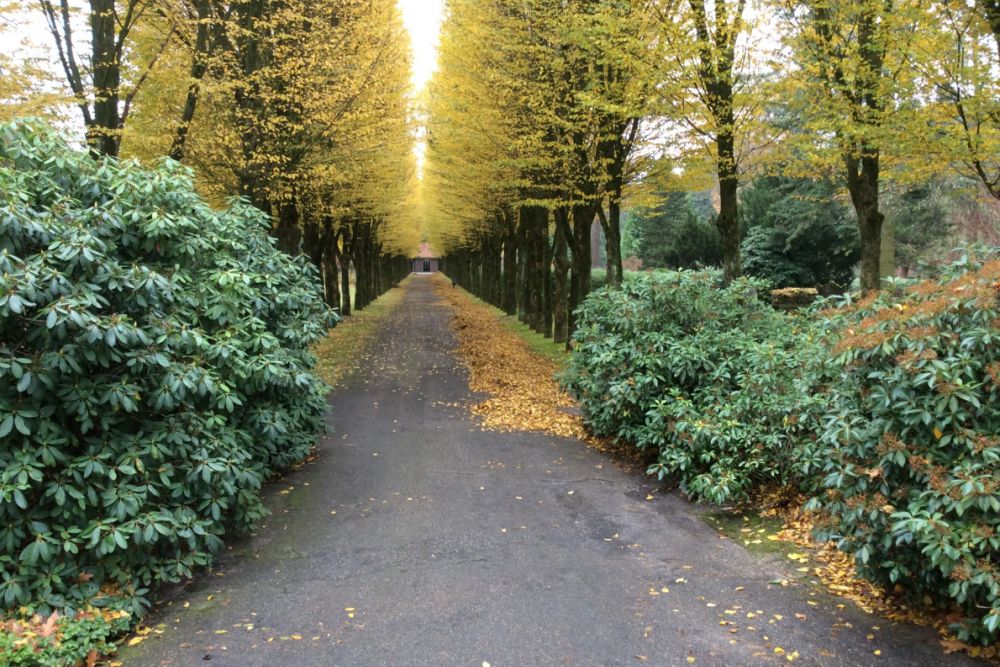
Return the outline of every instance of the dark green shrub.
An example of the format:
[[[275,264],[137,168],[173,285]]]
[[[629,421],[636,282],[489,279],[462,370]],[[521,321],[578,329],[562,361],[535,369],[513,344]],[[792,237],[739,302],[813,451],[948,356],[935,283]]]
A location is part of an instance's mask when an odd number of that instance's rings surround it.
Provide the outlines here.
[[[824,404],[814,390],[824,369],[824,351],[803,317],[776,312],[756,296],[759,284],[745,279],[721,288],[716,272],[681,271],[646,274],[626,282],[622,290],[602,290],[591,295],[579,309],[573,351],[563,379],[567,389],[580,400],[588,427],[599,436],[612,436],[658,453],[658,462],[649,469],[660,476],[677,475],[684,490],[692,496],[720,504],[745,498],[756,484],[770,481],[788,483],[810,469],[809,445]]]
[[[659,192],[657,205],[647,207],[639,207],[629,212],[624,225],[623,234],[627,232],[632,249],[646,268],[691,268],[720,265],[722,253],[719,233],[712,220],[715,214],[708,193],[690,193],[674,191]]]
[[[741,247],[743,269],[746,274],[766,281],[771,288],[835,286],[845,288],[852,283],[855,266],[860,258],[860,245],[856,222],[851,219],[847,207],[836,198],[837,187],[830,182],[799,178],[769,176],[756,179],[741,193],[741,216],[745,235]]]
[[[206,564],[228,530],[244,530],[263,513],[257,494],[264,478],[303,459],[323,425],[324,387],[311,372],[313,360],[307,349],[334,321],[321,299],[316,273],[301,259],[291,259],[274,249],[264,216],[242,203],[217,212],[196,196],[189,171],[169,161],[150,171],[130,162],[90,159],[38,124],[0,125],[0,608],[78,609],[89,602],[141,609],[150,586],[188,576],[195,567]]]
[[[969,617],[959,629],[962,637],[994,642],[1000,633],[1000,314],[1000,260],[946,281],[922,283],[894,300],[891,294],[865,301],[837,315],[836,323],[844,328],[844,336],[835,349],[845,376],[835,392],[829,394],[831,405],[821,442],[825,492],[809,502],[825,519],[820,535],[839,540],[842,549],[854,554],[861,574],[886,586],[897,583],[916,596],[956,602]]]

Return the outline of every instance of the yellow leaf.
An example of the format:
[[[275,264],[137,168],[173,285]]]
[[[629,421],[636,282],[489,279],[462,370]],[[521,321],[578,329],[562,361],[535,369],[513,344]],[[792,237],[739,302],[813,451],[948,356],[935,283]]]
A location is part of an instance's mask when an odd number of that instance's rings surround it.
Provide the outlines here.
[[[145,641],[146,637],[141,636],[137,636],[130,639],[127,643],[128,646],[136,646]]]

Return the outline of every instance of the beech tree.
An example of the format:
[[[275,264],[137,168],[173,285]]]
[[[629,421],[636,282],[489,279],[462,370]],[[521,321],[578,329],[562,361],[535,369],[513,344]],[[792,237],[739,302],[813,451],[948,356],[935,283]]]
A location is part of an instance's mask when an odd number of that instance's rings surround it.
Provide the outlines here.
[[[917,41],[918,47],[910,61],[924,81],[932,88],[934,95],[923,104],[927,126],[928,156],[933,158],[924,162],[919,176],[924,180],[932,179],[947,165],[962,176],[977,182],[988,195],[1000,200],[1000,89],[996,74],[1000,64],[1000,4],[982,0],[973,4],[954,2],[932,3],[928,9],[927,28]]]
[[[660,78],[662,82],[657,88],[662,104],[660,113],[669,121],[675,141],[670,149],[687,169],[698,171],[696,163],[708,157],[712,160],[719,191],[719,207],[716,223],[721,239],[724,278],[729,281],[741,275],[738,199],[741,165],[741,144],[745,142],[748,125],[758,119],[759,104],[749,89],[753,85],[752,68],[762,65],[751,56],[753,23],[746,21],[747,0],[689,0],[685,2],[664,0],[652,4],[662,42]]]
[[[880,289],[880,257],[884,215],[879,200],[885,158],[902,159],[924,135],[914,112],[911,69],[908,64],[913,39],[922,18],[918,4],[895,0],[812,0],[791,5],[786,16],[791,25],[789,43],[794,52],[797,66],[785,74],[795,88],[788,95],[800,116],[799,155],[815,170],[824,159],[837,158],[857,219],[861,245],[860,280],[863,293]]]
[[[428,108],[429,143],[428,166],[432,232],[448,253],[447,270],[464,285],[558,341],[568,340],[572,326],[571,314],[590,289],[590,230],[596,216],[605,228],[614,286],[620,282],[620,216],[625,187],[632,175],[633,148],[640,142],[640,124],[653,82],[641,76],[648,24],[640,2],[534,0],[520,4],[493,0],[457,0],[453,2],[441,36],[440,69],[431,86]]]
[[[144,68],[133,73],[128,81],[123,79],[126,50],[132,30],[148,14],[158,11],[167,13],[167,5],[159,0],[87,0],[85,14],[90,30],[89,42],[82,53],[78,37],[74,32],[76,19],[74,8],[68,0],[37,0],[54,43],[66,82],[80,111],[87,130],[87,140],[93,152],[99,155],[118,156],[122,130],[128,118],[134,97],[156,64],[157,57],[153,57]],[[174,35],[177,20],[172,20],[167,30],[160,37],[160,51],[166,48]]]

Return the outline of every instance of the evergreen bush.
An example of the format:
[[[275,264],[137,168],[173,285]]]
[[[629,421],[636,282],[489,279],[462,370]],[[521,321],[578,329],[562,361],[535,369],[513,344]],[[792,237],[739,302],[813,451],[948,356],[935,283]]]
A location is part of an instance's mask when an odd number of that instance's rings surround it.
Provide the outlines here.
[[[962,260],[943,281],[924,282],[899,296],[888,293],[835,313],[831,323],[844,331],[834,351],[844,373],[836,391],[829,392],[830,410],[825,419],[820,452],[825,491],[809,502],[824,517],[819,536],[839,540],[841,548],[854,555],[861,574],[888,587],[898,584],[913,595],[960,605],[967,618],[958,629],[963,638],[989,642],[1000,635],[1000,366],[1000,260],[977,265]]]
[[[814,464],[809,446],[819,422],[824,400],[815,391],[826,368],[822,344],[804,317],[779,313],[757,297],[762,285],[754,280],[739,280],[723,288],[718,271],[678,271],[643,274],[625,282],[621,290],[601,290],[591,295],[578,310],[573,350],[563,381],[568,390],[579,399],[589,428],[597,435],[614,437],[659,455],[650,471],[662,477],[676,474],[683,489],[693,497],[721,504],[746,498],[756,485],[766,482],[793,483]]]
[[[228,530],[245,530],[264,513],[258,495],[263,479],[302,460],[323,427],[325,387],[311,372],[314,361],[306,346],[321,337],[336,318],[323,304],[315,271],[301,258],[293,259],[275,250],[264,215],[241,203],[216,211],[195,194],[191,172],[169,160],[150,170],[131,162],[91,158],[42,125],[28,122],[0,125],[0,608],[79,610],[90,603],[140,611],[152,586],[190,576],[194,568],[206,564]]]

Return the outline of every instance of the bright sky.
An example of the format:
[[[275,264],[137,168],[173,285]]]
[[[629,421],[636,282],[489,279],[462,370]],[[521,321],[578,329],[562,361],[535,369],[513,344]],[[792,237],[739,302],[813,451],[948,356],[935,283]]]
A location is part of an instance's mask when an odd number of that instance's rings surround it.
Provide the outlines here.
[[[427,84],[436,68],[437,62],[437,50],[445,0],[397,0],[406,28],[410,34],[413,55],[411,80],[415,96]],[[423,128],[418,128],[414,151],[417,161],[417,176],[422,179],[426,150],[426,141]]]
[[[402,12],[405,25],[410,34],[413,53],[413,67],[412,80],[415,92],[420,90],[431,77],[436,67],[438,39],[444,8],[444,0],[396,0]]]

